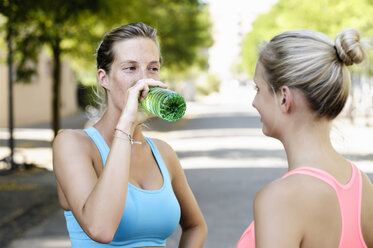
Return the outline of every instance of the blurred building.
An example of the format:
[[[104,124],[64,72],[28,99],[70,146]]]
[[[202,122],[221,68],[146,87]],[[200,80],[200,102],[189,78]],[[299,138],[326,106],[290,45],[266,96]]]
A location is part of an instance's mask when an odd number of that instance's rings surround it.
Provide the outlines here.
[[[209,51],[209,72],[219,76],[223,83],[228,83],[237,80],[237,76],[232,71],[232,67],[241,63],[242,42],[247,33],[251,31],[251,24],[257,18],[259,14],[269,11],[270,7],[279,0],[264,0],[260,1],[254,0],[232,0],[228,1],[214,0],[205,0],[205,2],[209,4],[210,13],[213,25],[212,33],[214,44]]]
[[[23,83],[15,82],[13,88],[14,118],[14,123],[16,127],[44,122],[50,122],[52,118],[52,87],[53,62],[51,58],[42,53],[39,57],[37,70],[37,74],[32,78],[31,82]],[[77,96],[77,85],[73,70],[70,66],[68,61],[63,61],[61,71],[61,115],[62,117],[76,113],[78,111]],[[2,53],[1,58],[2,64],[0,64],[0,128],[8,127],[8,108],[8,67],[5,63],[6,59],[6,55]]]
[[[248,83],[251,80],[242,66],[242,48],[243,42],[247,34],[252,28],[252,24],[259,15],[270,10],[271,6],[279,0],[264,0],[260,1],[254,0],[232,0],[228,1],[216,0],[203,0],[209,4],[209,9],[212,22],[212,35],[214,43],[209,50],[209,73],[217,76],[220,80],[220,84],[218,97],[211,101],[218,101],[226,103],[236,103],[248,105],[250,108],[251,97]]]

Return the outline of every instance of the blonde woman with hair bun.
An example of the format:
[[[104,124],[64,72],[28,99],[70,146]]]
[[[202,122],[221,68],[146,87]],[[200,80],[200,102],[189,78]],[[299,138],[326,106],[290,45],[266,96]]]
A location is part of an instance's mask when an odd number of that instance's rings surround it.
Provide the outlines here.
[[[274,37],[261,48],[255,71],[254,80],[257,92],[252,104],[258,111],[261,117],[263,133],[282,142],[286,152],[288,163],[288,171],[282,178],[267,185],[256,194],[254,202],[254,220],[244,233],[238,243],[236,248],[293,248],[297,247],[318,248],[324,247],[357,248],[373,247],[373,186],[367,175],[359,170],[354,163],[341,156],[333,147],[330,138],[331,123],[341,113],[349,95],[350,81],[350,74],[347,66],[362,63],[367,56],[358,31],[349,27],[336,35],[334,43],[323,33],[306,30],[297,30],[284,32]]]

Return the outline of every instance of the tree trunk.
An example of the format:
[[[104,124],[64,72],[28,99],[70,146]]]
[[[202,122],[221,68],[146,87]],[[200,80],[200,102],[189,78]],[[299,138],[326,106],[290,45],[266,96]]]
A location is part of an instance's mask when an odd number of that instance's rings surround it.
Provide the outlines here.
[[[60,111],[61,79],[61,59],[60,54],[61,56],[60,38],[56,38],[55,42],[52,45],[54,65],[53,70],[53,77],[52,98],[52,126],[54,134],[54,138],[56,136],[60,128]]]
[[[14,127],[13,104],[13,65],[12,44],[12,20],[9,18],[7,26],[8,30],[7,31],[7,37],[8,53],[8,57],[9,85],[8,97],[9,117],[9,139],[10,157],[9,155],[10,160],[11,168],[15,170],[14,155],[14,142],[13,131]]]

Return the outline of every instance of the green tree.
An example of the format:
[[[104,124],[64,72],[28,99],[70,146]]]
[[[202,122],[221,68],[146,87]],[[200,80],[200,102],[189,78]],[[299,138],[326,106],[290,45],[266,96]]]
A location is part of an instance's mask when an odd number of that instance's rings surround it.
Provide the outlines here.
[[[205,68],[207,64],[207,57],[205,51],[208,47],[212,45],[210,17],[206,5],[201,3],[197,0],[146,0],[136,1],[110,0],[106,6],[106,13],[98,21],[96,17],[90,17],[85,23],[87,27],[85,32],[80,32],[78,40],[74,38],[75,42],[70,43],[75,55],[74,60],[79,68],[79,73],[80,81],[91,83],[96,82],[94,70],[94,63],[93,54],[103,34],[113,28],[120,25],[133,22],[143,22],[153,27],[157,28],[164,63],[162,71],[163,75],[178,74],[182,74],[194,66],[201,68]],[[90,43],[80,41],[87,40],[87,36],[92,42]],[[95,35],[92,40],[92,29]],[[95,28],[88,28],[90,26]]]
[[[28,77],[32,74],[34,68],[30,68],[28,61],[36,61],[38,53],[46,44],[53,57],[53,93],[52,107],[53,111],[52,126],[56,136],[59,129],[60,117],[59,109],[60,101],[60,67],[63,56],[70,55],[74,60],[74,65],[79,68],[78,78],[83,79],[87,76],[91,78],[96,78],[90,72],[94,67],[94,52],[103,33],[118,25],[131,22],[141,21],[158,28],[166,68],[178,70],[183,70],[192,64],[198,63],[202,66],[207,62],[200,54],[201,48],[211,45],[211,38],[209,34],[210,23],[206,17],[204,6],[196,0],[144,0],[140,1],[118,0],[107,1],[103,0],[77,0],[73,1],[57,0],[52,1],[46,0],[12,0],[12,8],[7,8],[10,0],[1,0],[1,8],[0,13],[8,17],[15,16],[20,18],[11,20],[15,30],[14,38],[19,57],[19,76]]]
[[[258,48],[263,41],[267,41],[275,35],[281,32],[292,29],[309,29],[325,33],[332,39],[339,32],[348,27],[354,27],[360,30],[364,36],[373,36],[373,19],[370,17],[373,12],[373,1],[359,0],[315,0],[311,1],[295,0],[279,0],[279,2],[273,6],[269,12],[259,16],[253,24],[253,28],[251,32],[247,34],[244,41],[242,50],[243,58],[243,65],[251,77],[253,75],[257,58]]]
[[[73,1],[55,0],[51,2],[47,0],[30,0],[26,1],[14,0],[10,2],[6,0],[1,1],[1,13],[8,18],[7,25],[13,26],[14,32],[15,50],[19,56],[18,75],[23,79],[28,79],[35,70],[35,68],[31,67],[29,61],[33,61],[34,66],[40,50],[46,45],[52,53],[53,61],[53,76],[52,99],[52,126],[55,136],[59,130],[60,120],[60,111],[61,67],[62,54],[64,53],[63,44],[64,39],[73,35],[76,30],[72,27],[79,25],[78,21],[81,14],[98,11],[98,0],[81,0]]]

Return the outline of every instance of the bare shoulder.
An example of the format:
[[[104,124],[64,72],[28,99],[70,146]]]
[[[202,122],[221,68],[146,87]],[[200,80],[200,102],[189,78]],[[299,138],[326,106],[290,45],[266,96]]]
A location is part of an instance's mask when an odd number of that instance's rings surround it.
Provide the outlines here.
[[[292,197],[290,196],[296,196],[296,195],[298,191],[291,185],[293,184],[287,181],[289,180],[279,179],[263,187],[256,195],[254,201],[254,206],[256,210],[262,209],[264,207],[268,207],[272,205],[274,203],[278,204],[279,203],[285,204],[290,201],[291,201]],[[284,198],[283,195],[287,195],[289,197]]]
[[[59,151],[59,149],[75,147],[77,146],[86,147],[85,145],[89,145],[91,143],[90,140],[89,136],[82,130],[72,129],[68,129],[64,130],[61,130],[55,138],[53,142],[53,151],[54,153]]]
[[[67,129],[59,132],[53,142],[53,153],[54,165],[59,164],[58,161],[65,160],[66,156],[71,157],[74,155],[79,154],[80,156],[89,155],[92,148],[92,143],[88,135],[84,131],[80,130]]]
[[[269,201],[280,201],[283,199],[287,201],[291,200],[290,196],[297,196],[301,193],[297,184],[299,180],[293,180],[297,178],[293,178],[287,177],[288,178],[279,179],[275,181],[272,182],[261,189],[257,194],[255,198],[256,201],[260,202],[265,201],[266,204]],[[290,197],[288,197],[284,198],[283,195],[286,195]]]
[[[182,166],[181,168],[180,162],[175,151],[174,150],[168,143],[162,140],[158,139],[152,139],[154,138],[150,139],[153,141],[161,155],[169,171],[171,178],[174,178],[176,174],[179,174],[182,170]]]
[[[151,138],[151,139],[157,147],[159,149],[169,149],[173,150],[171,146],[166,142],[163,140],[156,138]]]
[[[373,186],[372,182],[368,176],[363,172],[361,172],[362,178],[363,192],[367,195],[369,195],[369,199],[373,205]]]
[[[53,145],[62,145],[68,143],[81,142],[85,142],[83,141],[89,137],[84,133],[84,131],[83,130],[73,129],[63,129],[65,130],[61,130],[57,135],[54,140]]]
[[[304,175],[292,175],[285,178],[280,179],[269,184],[260,190],[255,197],[254,204],[254,215],[257,241],[265,247],[299,247],[299,246],[309,229],[310,223],[317,222],[325,217],[330,215],[331,211],[325,211],[326,206],[337,206],[338,202],[332,188],[323,182],[315,178]],[[272,239],[268,239],[269,235]]]
[[[373,190],[373,186],[372,182],[369,177],[368,177],[366,173],[362,172],[360,172],[362,176],[363,182],[363,184],[367,186],[370,190]]]
[[[275,212],[282,214],[286,213],[295,215],[296,214],[302,215],[302,211],[305,209],[312,209],[316,210],[324,204],[318,204],[321,202],[327,202],[336,197],[334,190],[327,184],[315,178],[309,176],[296,174],[298,175],[292,175],[275,181],[262,188],[257,194],[254,201],[254,208],[256,209],[269,208],[268,211]]]
[[[269,216],[266,214],[270,213],[274,215],[278,215],[278,214],[282,215],[284,211],[287,211],[287,206],[290,205],[290,202],[294,197],[291,196],[295,194],[292,187],[287,183],[280,179],[279,179],[263,187],[256,195],[254,199],[254,218],[256,221],[258,223],[262,216]],[[288,197],[282,197],[286,195]]]
[[[263,187],[256,195],[254,201],[255,236],[257,245],[264,247],[297,247],[302,239],[304,231],[302,215],[300,210],[302,202],[299,196],[302,197],[302,193],[298,189],[294,183],[286,179],[277,180]],[[267,238],[271,236],[271,240]]]
[[[150,140],[152,140],[161,154],[163,159],[167,160],[172,159],[178,158],[177,157],[176,153],[173,149],[168,143],[160,139],[157,139],[153,138]]]

